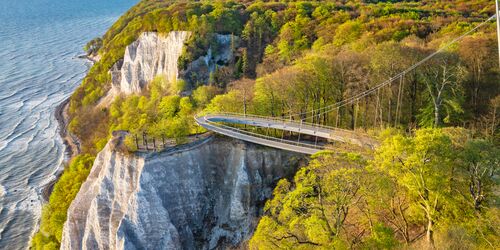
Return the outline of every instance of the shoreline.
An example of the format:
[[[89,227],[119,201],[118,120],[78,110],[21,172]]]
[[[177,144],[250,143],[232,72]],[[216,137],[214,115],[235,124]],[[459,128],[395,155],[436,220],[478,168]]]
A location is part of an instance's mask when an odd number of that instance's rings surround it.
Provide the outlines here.
[[[83,55],[79,55],[75,58],[81,59],[85,59],[93,63],[95,63],[100,60],[100,57],[97,55],[93,55],[81,54]]]
[[[71,96],[67,98],[57,106],[54,112],[55,118],[58,124],[59,135],[63,141],[64,148],[64,153],[63,168],[59,170],[55,173],[55,178],[45,185],[41,190],[41,196],[44,202],[48,202],[54,186],[64,171],[68,163],[76,156],[81,153],[80,146],[80,141],[76,136],[71,134],[68,130],[69,122],[69,114],[68,112]],[[83,59],[89,61],[93,64],[100,59],[94,56],[90,56],[85,54],[75,57],[79,59]]]
[[[59,129],[59,134],[62,139],[65,146],[65,154],[70,157],[64,160],[68,162],[74,157],[80,153],[80,143],[77,137],[68,132],[69,121],[69,117],[68,108],[69,110],[70,97],[69,97],[61,103],[56,107],[55,113],[55,117],[58,123]]]
[[[48,183],[42,188],[41,193],[44,202],[48,202],[53,189],[55,184],[59,179],[63,172],[66,166],[74,157],[80,153],[80,143],[77,137],[68,132],[69,119],[68,108],[69,110],[70,97],[67,98],[57,106],[54,112],[56,121],[57,121],[59,130],[59,135],[63,141],[64,149],[64,155],[63,168],[57,171],[55,175],[55,178]]]

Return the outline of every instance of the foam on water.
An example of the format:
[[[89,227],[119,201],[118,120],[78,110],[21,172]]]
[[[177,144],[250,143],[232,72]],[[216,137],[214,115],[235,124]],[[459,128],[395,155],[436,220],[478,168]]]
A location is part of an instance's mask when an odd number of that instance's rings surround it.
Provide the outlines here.
[[[24,249],[28,247],[30,238],[38,223],[42,206],[40,189],[54,179],[57,171],[61,169],[64,158],[64,147],[58,135],[57,121],[55,120],[54,111],[58,104],[68,97],[80,83],[90,64],[83,60],[75,59],[82,51],[84,44],[91,39],[104,33],[109,26],[125,11],[139,0],[90,0],[86,1],[76,0],[18,0],[16,1],[0,1],[0,92],[0,249]]]
[[[6,193],[6,190],[4,186],[0,185],[0,198],[4,197]]]

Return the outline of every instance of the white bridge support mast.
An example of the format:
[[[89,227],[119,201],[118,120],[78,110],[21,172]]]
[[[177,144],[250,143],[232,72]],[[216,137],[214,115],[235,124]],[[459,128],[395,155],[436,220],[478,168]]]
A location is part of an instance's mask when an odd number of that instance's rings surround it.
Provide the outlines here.
[[[499,68],[500,66],[500,0],[495,0],[496,4],[496,9],[497,27],[498,44],[499,62]]]

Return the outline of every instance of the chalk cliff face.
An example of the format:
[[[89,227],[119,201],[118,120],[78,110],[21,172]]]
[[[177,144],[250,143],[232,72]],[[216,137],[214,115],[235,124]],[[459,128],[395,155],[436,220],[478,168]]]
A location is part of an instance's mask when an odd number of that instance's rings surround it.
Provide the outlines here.
[[[135,41],[126,48],[123,60],[118,62],[111,70],[113,85],[114,88],[118,88],[120,92],[125,94],[140,93],[146,85],[158,75],[164,75],[168,81],[175,81],[178,76],[178,68],[177,63],[182,51],[184,44],[189,37],[190,32],[184,31],[172,31],[166,36],[160,35],[154,32],[148,32],[144,33]]]
[[[128,155],[115,151],[111,141],[98,156],[87,180],[83,185],[69,209],[63,232],[62,249],[212,249],[222,247],[236,246],[250,237],[258,221],[264,201],[271,196],[274,185],[279,178],[292,176],[298,164],[299,157],[292,153],[258,146],[224,138],[211,138],[204,141],[166,152],[144,155]]]
[[[203,83],[207,83],[210,77],[210,73],[215,71],[217,67],[221,67],[225,65],[230,63],[233,58],[232,44],[236,47],[239,41],[238,37],[230,35],[215,34],[214,39],[214,47],[210,47],[205,55],[201,56],[197,59],[190,63],[185,71],[181,72],[181,77],[189,82],[194,83],[200,82]]]
[[[182,53],[184,45],[191,33],[187,31],[172,31],[166,36],[160,35],[154,32],[148,32],[144,33],[135,41],[126,48],[124,58],[118,61],[110,70],[112,81],[112,88],[106,99],[112,100],[117,94],[127,94],[140,93],[155,76],[163,75],[171,82],[181,78],[191,83],[207,83],[209,79],[210,73],[215,71],[217,66],[223,66],[231,62],[233,55],[231,46],[239,41],[237,36],[214,34],[214,48],[210,47],[204,56],[200,56],[199,58],[188,64],[187,69],[179,74],[178,67],[178,60]]]

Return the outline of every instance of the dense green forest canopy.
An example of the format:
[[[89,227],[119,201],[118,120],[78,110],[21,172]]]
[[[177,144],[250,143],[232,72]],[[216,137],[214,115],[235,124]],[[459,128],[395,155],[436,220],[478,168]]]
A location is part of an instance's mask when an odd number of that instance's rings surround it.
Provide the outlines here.
[[[250,242],[250,249],[408,249],[497,249],[500,245],[498,200],[498,169],[500,162],[500,150],[490,142],[480,139],[473,139],[467,130],[454,128],[450,129],[420,129],[412,137],[391,133],[387,134],[381,147],[374,152],[361,154],[358,150],[319,153],[313,156],[309,165],[298,170],[293,181],[281,180],[274,191],[274,197],[266,203],[264,216]]]
[[[242,39],[235,51],[235,58],[231,64],[214,72],[209,83],[191,83],[186,87],[193,89],[206,84],[219,88],[223,93],[235,81],[246,78],[257,79],[252,85],[252,93],[243,93],[252,102],[247,104],[249,112],[277,116],[321,108],[367,89],[411,66],[449,41],[483,21],[494,13],[494,6],[488,1],[472,1],[207,1],[142,1],[119,19],[102,38],[87,46],[93,48],[99,43],[101,60],[94,65],[71,99],[72,131],[82,139],[85,150],[94,154],[104,145],[111,130],[121,128],[141,131],[160,121],[149,119],[139,127],[122,126],[113,120],[108,109],[95,110],[94,105],[110,88],[109,70],[116,61],[123,57],[125,47],[145,31],[164,33],[174,30],[188,30],[195,33],[189,40],[179,61],[180,69],[204,53],[210,45],[214,33],[231,34]],[[498,93],[498,71],[496,66],[495,25],[491,22],[422,67],[404,76],[401,88],[396,84],[362,100],[357,104],[315,117],[323,123],[350,128],[367,128],[391,125],[412,129],[417,127],[465,125],[485,134],[494,135],[491,112],[499,105],[494,99]],[[234,94],[215,100],[234,101],[229,111],[242,111],[241,90],[234,90]],[[438,81],[443,78],[450,79],[451,84]],[[102,124],[97,131],[92,124]]]
[[[88,173],[91,157],[101,150],[115,129],[171,138],[181,144],[188,135],[203,131],[194,124],[192,116],[201,111],[243,112],[294,119],[305,119],[295,114],[323,108],[371,88],[411,66],[493,15],[495,6],[491,0],[360,1],[175,1],[143,0],[126,13],[100,38],[92,40],[86,47],[87,52],[100,57],[71,98],[70,107],[70,131],[81,139],[84,156],[74,159],[62,178],[56,191],[45,209],[40,232],[34,238],[34,249],[48,249],[59,246],[67,208]],[[324,153],[314,157],[310,164],[299,171],[293,181],[280,181],[250,244],[252,248],[267,249],[278,246],[286,248],[403,248],[409,245],[416,248],[434,244],[441,248],[498,248],[498,162],[500,89],[500,76],[494,22],[489,22],[419,67],[407,73],[393,84],[351,104],[327,112],[315,113],[306,121],[372,133],[385,143],[375,152],[363,152],[350,148],[348,152],[337,154]],[[231,48],[234,56],[229,64],[216,68],[207,82],[178,81],[172,84],[161,76],[156,77],[141,95],[120,96],[108,106],[96,106],[111,87],[110,68],[124,56],[125,48],[144,32],[153,31],[163,34],[177,30],[192,31],[179,60],[179,71],[212,47],[214,34],[230,34],[241,41]],[[415,172],[422,176],[422,180],[414,179]],[[465,129],[441,129],[444,127],[461,127]],[[132,151],[134,143],[127,143]]]

